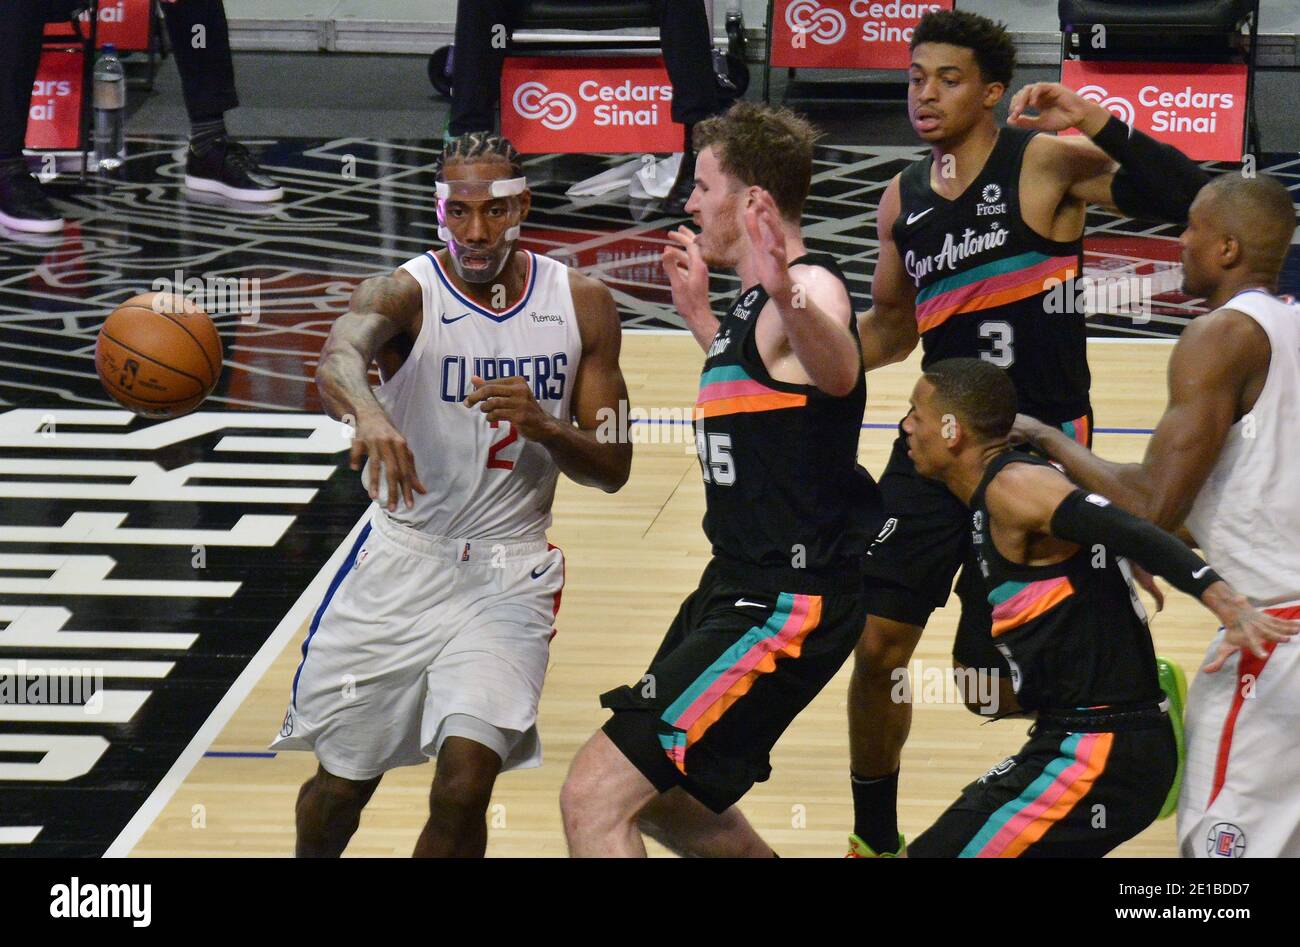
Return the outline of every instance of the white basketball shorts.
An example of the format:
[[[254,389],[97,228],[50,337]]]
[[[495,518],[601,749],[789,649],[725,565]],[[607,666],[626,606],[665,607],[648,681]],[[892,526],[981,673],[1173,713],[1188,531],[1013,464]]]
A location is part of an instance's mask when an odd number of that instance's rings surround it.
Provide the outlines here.
[[[523,541],[459,540],[430,536],[394,523],[377,508],[337,573],[311,623],[293,682],[290,706],[272,750],[314,750],[325,771],[346,779],[367,780],[397,766],[420,764],[438,752],[447,718],[472,718],[500,731],[504,770],[541,765],[541,749],[535,722],[564,578],[563,553],[543,540]]]
[[[1240,651],[1215,674],[1198,673],[1189,692],[1186,713],[1187,763],[1176,815],[1180,854],[1184,857],[1300,857],[1300,641],[1294,640],[1273,646],[1264,660]],[[1300,618],[1300,603],[1266,607],[1265,611],[1290,619]],[[1223,634],[1222,628],[1207,652],[1203,665],[1213,657]]]

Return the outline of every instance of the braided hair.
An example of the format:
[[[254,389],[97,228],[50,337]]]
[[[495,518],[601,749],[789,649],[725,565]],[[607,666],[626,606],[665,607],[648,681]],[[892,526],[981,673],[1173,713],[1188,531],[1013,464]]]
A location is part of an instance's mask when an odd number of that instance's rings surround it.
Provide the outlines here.
[[[488,131],[473,131],[450,139],[445,143],[443,153],[437,164],[437,175],[441,180],[445,166],[452,163],[482,160],[502,159],[509,163],[512,177],[520,177],[524,175],[520,154],[507,139]]]

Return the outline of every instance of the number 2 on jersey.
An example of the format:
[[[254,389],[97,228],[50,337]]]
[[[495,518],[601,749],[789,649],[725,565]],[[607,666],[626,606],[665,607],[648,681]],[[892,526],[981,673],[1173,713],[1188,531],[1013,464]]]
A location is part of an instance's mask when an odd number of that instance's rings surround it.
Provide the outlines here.
[[[505,437],[491,444],[489,448],[488,457],[486,465],[487,469],[495,469],[512,470],[515,462],[496,456],[499,452],[519,438],[517,430],[507,422],[508,432]],[[492,421],[489,426],[494,429],[499,428],[501,421]]]
[[[980,357],[994,365],[1004,369],[1010,367],[1015,361],[1013,345],[1014,333],[1012,325],[1004,320],[991,320],[980,323],[978,330],[980,337],[992,340],[992,351],[981,351]]]

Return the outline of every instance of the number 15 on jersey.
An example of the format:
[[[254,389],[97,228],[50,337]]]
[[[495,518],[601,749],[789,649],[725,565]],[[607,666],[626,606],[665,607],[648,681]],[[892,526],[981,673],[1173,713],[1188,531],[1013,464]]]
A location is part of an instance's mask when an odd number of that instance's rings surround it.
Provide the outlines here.
[[[721,486],[729,486],[735,483],[736,477],[734,462],[731,452],[731,434],[717,433],[706,434],[703,430],[696,430],[696,447],[702,469],[703,480],[707,483],[711,482]]]

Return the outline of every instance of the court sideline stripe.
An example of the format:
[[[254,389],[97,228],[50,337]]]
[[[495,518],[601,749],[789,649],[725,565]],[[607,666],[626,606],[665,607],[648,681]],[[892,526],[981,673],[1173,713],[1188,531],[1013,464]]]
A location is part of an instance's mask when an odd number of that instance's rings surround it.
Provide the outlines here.
[[[105,858],[127,857],[168,803],[285,646],[319,604],[327,588],[364,525],[370,521],[372,511],[368,508],[283,618],[206,720],[173,765],[104,854]],[[268,743],[273,734],[268,732]]]

